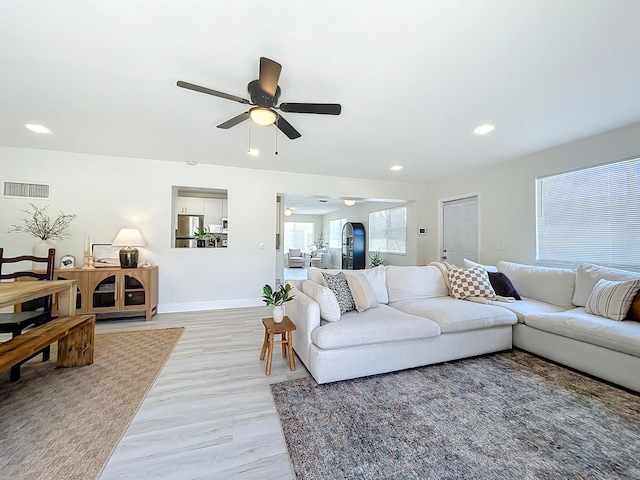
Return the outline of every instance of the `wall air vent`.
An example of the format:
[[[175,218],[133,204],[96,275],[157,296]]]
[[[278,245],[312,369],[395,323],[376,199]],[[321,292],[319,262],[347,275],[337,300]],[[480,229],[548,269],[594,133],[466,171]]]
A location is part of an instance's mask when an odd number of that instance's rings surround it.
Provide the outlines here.
[[[4,182],[3,195],[6,197],[33,198],[44,199],[48,199],[50,192],[50,186],[46,184],[38,184],[19,182]]]

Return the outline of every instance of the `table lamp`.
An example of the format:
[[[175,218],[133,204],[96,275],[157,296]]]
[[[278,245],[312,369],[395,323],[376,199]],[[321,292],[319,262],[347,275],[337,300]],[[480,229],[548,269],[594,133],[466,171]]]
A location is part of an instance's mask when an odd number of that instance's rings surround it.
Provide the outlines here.
[[[114,240],[111,246],[119,246],[123,247],[119,252],[120,263],[122,268],[137,268],[138,258],[139,253],[136,247],[139,246],[145,246],[146,244],[139,230],[134,228],[122,228]]]

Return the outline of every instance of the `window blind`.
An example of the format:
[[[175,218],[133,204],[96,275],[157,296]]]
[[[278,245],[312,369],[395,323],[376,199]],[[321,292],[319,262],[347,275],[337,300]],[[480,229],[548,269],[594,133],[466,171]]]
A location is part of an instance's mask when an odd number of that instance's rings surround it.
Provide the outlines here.
[[[617,267],[640,268],[640,157],[536,179],[536,210],[537,261],[543,263],[576,263],[585,262]]]
[[[406,254],[406,207],[403,206],[369,213],[369,251],[377,251],[385,253]]]

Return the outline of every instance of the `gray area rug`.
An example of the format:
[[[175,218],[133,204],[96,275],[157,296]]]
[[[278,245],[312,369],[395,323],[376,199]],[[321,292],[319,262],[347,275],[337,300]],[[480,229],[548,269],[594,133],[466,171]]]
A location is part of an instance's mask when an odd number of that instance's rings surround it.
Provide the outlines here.
[[[298,480],[324,479],[640,479],[640,395],[622,390],[520,351],[503,353],[353,380],[319,385],[311,377],[271,385],[271,390],[280,419],[293,469]]]

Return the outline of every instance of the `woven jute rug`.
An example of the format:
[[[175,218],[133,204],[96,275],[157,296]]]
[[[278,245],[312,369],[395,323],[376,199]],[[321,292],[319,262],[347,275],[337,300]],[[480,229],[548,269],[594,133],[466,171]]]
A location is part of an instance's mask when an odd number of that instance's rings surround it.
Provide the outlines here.
[[[520,351],[503,353],[364,378],[322,385],[309,378],[288,381],[271,386],[293,469],[298,480],[336,479],[640,479],[640,396],[612,386]]]
[[[97,478],[171,353],[182,333],[182,327],[95,335],[94,365],[72,368],[55,368],[56,344],[52,345],[51,361],[42,362],[40,355],[22,366],[21,379],[17,382],[9,382],[9,371],[1,372],[0,387],[0,479],[88,479]]]

